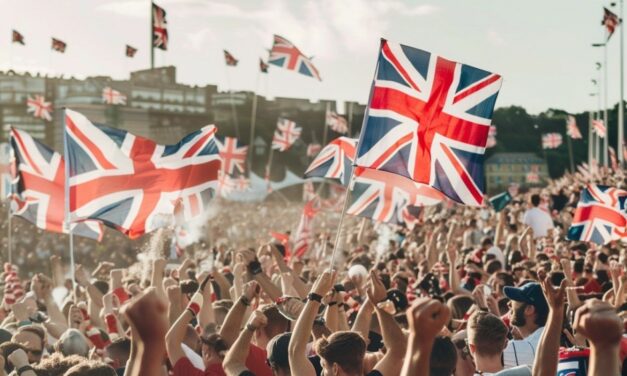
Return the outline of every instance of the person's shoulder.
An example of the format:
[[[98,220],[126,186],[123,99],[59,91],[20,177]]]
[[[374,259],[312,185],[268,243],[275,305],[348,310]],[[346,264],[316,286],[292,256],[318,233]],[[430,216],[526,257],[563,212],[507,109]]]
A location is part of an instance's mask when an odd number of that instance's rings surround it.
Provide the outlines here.
[[[530,376],[532,375],[532,371],[530,367],[526,365],[521,365],[523,366],[519,366],[503,370],[498,372],[493,375],[495,376]]]

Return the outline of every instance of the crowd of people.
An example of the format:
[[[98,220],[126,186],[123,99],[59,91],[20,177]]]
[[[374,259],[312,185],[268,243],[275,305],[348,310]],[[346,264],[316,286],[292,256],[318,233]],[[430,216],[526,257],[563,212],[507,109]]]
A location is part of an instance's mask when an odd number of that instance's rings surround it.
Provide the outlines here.
[[[373,223],[353,218],[346,221],[333,264],[333,228],[339,216],[337,212],[318,216],[315,237],[302,258],[292,256],[293,244],[272,239],[269,232],[294,230],[303,204],[293,203],[240,204],[220,203],[216,214],[210,217],[199,242],[174,260],[169,244],[170,232],[162,231],[143,241],[128,242],[112,234],[101,243],[78,241],[75,280],[69,278],[65,243],[50,235],[28,236],[21,223],[15,233],[13,263],[5,263],[0,280],[0,375],[29,376],[115,376],[205,376],[424,375],[440,376],[509,375],[620,375],[627,352],[627,340],[624,336],[627,286],[625,247],[618,241],[603,245],[565,240],[582,188],[591,181],[620,188],[626,184],[622,172],[601,171],[593,175],[567,175],[544,188],[518,193],[504,210],[497,212],[488,206],[473,208],[447,203],[423,209],[418,223],[411,227]]]

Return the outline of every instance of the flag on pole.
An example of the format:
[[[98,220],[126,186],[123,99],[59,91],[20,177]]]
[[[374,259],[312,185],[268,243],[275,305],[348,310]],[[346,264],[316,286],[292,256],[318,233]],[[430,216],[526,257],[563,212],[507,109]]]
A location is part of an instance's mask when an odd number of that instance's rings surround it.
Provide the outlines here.
[[[152,7],[153,17],[152,15],[153,23],[152,29],[153,31],[153,48],[158,48],[163,50],[167,50],[169,40],[168,35],[166,16],[166,11],[162,8],[153,3],[152,2]]]
[[[321,80],[321,78],[317,70],[311,61],[311,58],[306,57],[296,46],[286,39],[278,35],[274,35],[273,47],[270,52],[268,63],[292,71]]]
[[[567,127],[567,135],[569,136],[573,139],[582,139],[582,135],[579,130],[577,126],[575,117],[571,115],[568,115],[566,123]]]
[[[330,127],[334,131],[341,134],[346,134],[348,131],[348,127],[346,119],[342,116],[338,115],[335,111],[328,111],[326,114],[326,125]]]
[[[618,164],[617,155],[615,150],[612,146],[608,146],[608,152],[610,160],[611,166],[611,168],[615,171],[619,170],[618,169]]]
[[[226,66],[237,66],[238,62],[238,60],[230,53],[226,50],[223,50]]]
[[[259,61],[259,68],[262,74],[263,73],[268,73],[269,66],[268,64],[264,62],[262,58],[260,58]]]
[[[307,202],[304,207],[298,227],[295,233],[295,238],[294,249],[292,257],[296,257],[298,259],[302,258],[307,252],[313,242],[314,233],[313,230],[313,220],[318,211],[315,204],[316,200],[315,199]]]
[[[133,58],[138,50],[135,48],[129,45],[126,45],[126,47],[125,52],[127,57],[132,58]]]
[[[217,192],[220,197],[226,197],[230,195],[236,188],[236,183],[233,178],[231,178],[228,174],[221,170],[219,171],[218,177],[218,181]]]
[[[614,13],[608,9],[604,7],[604,13],[603,17],[602,22],[601,24],[606,27],[607,33],[607,39],[608,41],[613,34],[615,30],[620,23],[620,20],[618,16]]]
[[[250,179],[247,178],[243,175],[241,175],[234,179],[234,182],[235,190],[240,192],[244,192],[250,190],[251,186],[251,184]]]
[[[303,202],[307,202],[314,199],[316,195],[314,187],[313,182],[309,180],[306,180],[303,184]]]
[[[316,143],[314,143],[308,145],[306,155],[309,157],[313,157],[317,156],[321,149],[321,145]]]
[[[305,178],[319,177],[337,180],[346,187],[349,183],[349,180],[352,173],[354,159],[357,140],[346,137],[340,137],[333,140],[327,145],[322,150],[311,163],[304,174]]]
[[[27,113],[33,113],[34,118],[40,118],[48,121],[52,121],[51,111],[52,113],[52,106],[50,102],[46,102],[44,97],[40,95],[35,95],[34,99],[29,97],[27,99]]]
[[[506,191],[499,194],[490,198],[489,200],[491,205],[496,212],[499,212],[504,209],[507,205],[508,204],[513,201],[513,199],[509,192]]]
[[[279,118],[277,126],[278,129],[275,131],[274,136],[272,142],[272,148],[279,151],[284,152],[288,150],[300,136],[302,128],[296,126],[296,123],[290,120],[283,118]]]
[[[64,53],[66,49],[67,45],[66,43],[60,40],[53,37],[51,46],[52,50],[62,53]]]
[[[554,149],[559,147],[562,143],[562,135],[558,133],[550,133],[546,134],[542,134],[542,148],[545,149]]]
[[[60,233],[69,233],[65,224],[65,163],[63,157],[59,154],[33,138],[26,132],[12,128],[10,134],[10,138],[15,160],[15,167],[12,178],[14,185],[12,199],[17,209],[13,214],[21,217],[43,230]],[[98,221],[88,220],[73,225],[73,234],[100,240],[103,234],[102,224]]]
[[[496,140],[497,130],[496,126],[492,125],[491,124],[490,129],[488,134],[488,138],[486,144],[486,148],[491,148],[495,146],[496,146]]]
[[[94,125],[85,116],[68,109],[65,113],[65,135],[66,153],[69,157],[70,220],[74,222],[89,219],[96,219],[122,232],[133,239],[158,228],[172,225],[175,211],[180,203],[201,206],[208,202],[216,188],[221,162],[215,142],[216,126],[206,126],[184,137],[179,143],[172,145],[160,145],[151,140],[137,136],[123,130]],[[200,212],[192,208],[184,208],[186,213]]]
[[[595,133],[597,133],[598,137],[605,138],[606,132],[606,127],[603,120],[593,120],[592,123],[593,129]]]
[[[126,105],[127,96],[123,94],[118,91],[113,89],[110,87],[104,87],[102,93],[102,97],[104,103],[112,105]]]
[[[625,202],[627,199],[627,191],[607,186],[594,185],[590,184],[581,192],[580,199],[575,212],[571,226],[568,230],[567,238],[571,240],[584,241],[592,242],[601,245],[606,244],[613,240],[624,239],[627,235],[626,231],[627,221],[627,216]]]
[[[222,161],[222,169],[226,174],[231,175],[235,174],[235,169],[241,173],[245,173],[245,169],[248,147],[241,144],[239,142],[236,138],[230,137],[224,137],[224,140],[216,139],[216,144],[218,148],[220,157]]]
[[[23,45],[25,45],[24,37],[21,33],[16,30],[12,30],[12,43],[17,43]]]
[[[502,76],[461,63],[451,61],[422,50],[382,40],[373,84],[357,151],[356,166],[386,171],[409,178],[418,183],[427,184],[440,191],[453,200],[467,205],[480,206],[483,202],[484,169],[483,164],[485,149],[494,106],[502,81]]]

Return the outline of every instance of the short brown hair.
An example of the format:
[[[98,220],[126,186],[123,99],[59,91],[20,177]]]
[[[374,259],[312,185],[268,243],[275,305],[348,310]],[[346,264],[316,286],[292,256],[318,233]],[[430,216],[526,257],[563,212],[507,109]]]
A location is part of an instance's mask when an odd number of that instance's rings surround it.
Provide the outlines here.
[[[468,321],[468,342],[475,346],[477,353],[488,356],[493,356],[501,354],[503,350],[507,336],[508,330],[502,320],[493,314],[483,311],[479,311],[472,314]]]
[[[74,366],[67,371],[63,376],[117,376],[116,371],[111,367],[101,362],[90,361],[86,361]]]
[[[268,338],[272,338],[278,335],[289,331],[289,327],[290,323],[288,319],[283,316],[275,305],[267,305],[261,308],[261,312],[267,317],[267,325],[262,329],[265,333]]]
[[[354,332],[346,331],[334,332],[330,337],[318,340],[315,344],[316,353],[322,358],[329,363],[337,363],[345,373],[362,374],[363,366],[363,360],[366,348],[366,343],[360,335]]]

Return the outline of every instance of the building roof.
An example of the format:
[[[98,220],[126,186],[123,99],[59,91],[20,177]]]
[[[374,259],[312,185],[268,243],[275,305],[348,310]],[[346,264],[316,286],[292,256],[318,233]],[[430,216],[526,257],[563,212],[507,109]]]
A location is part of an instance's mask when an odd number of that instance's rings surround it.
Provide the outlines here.
[[[500,153],[496,153],[490,157],[485,161],[485,164],[544,164],[547,162],[542,158],[538,157],[535,153],[506,153],[502,152]]]

